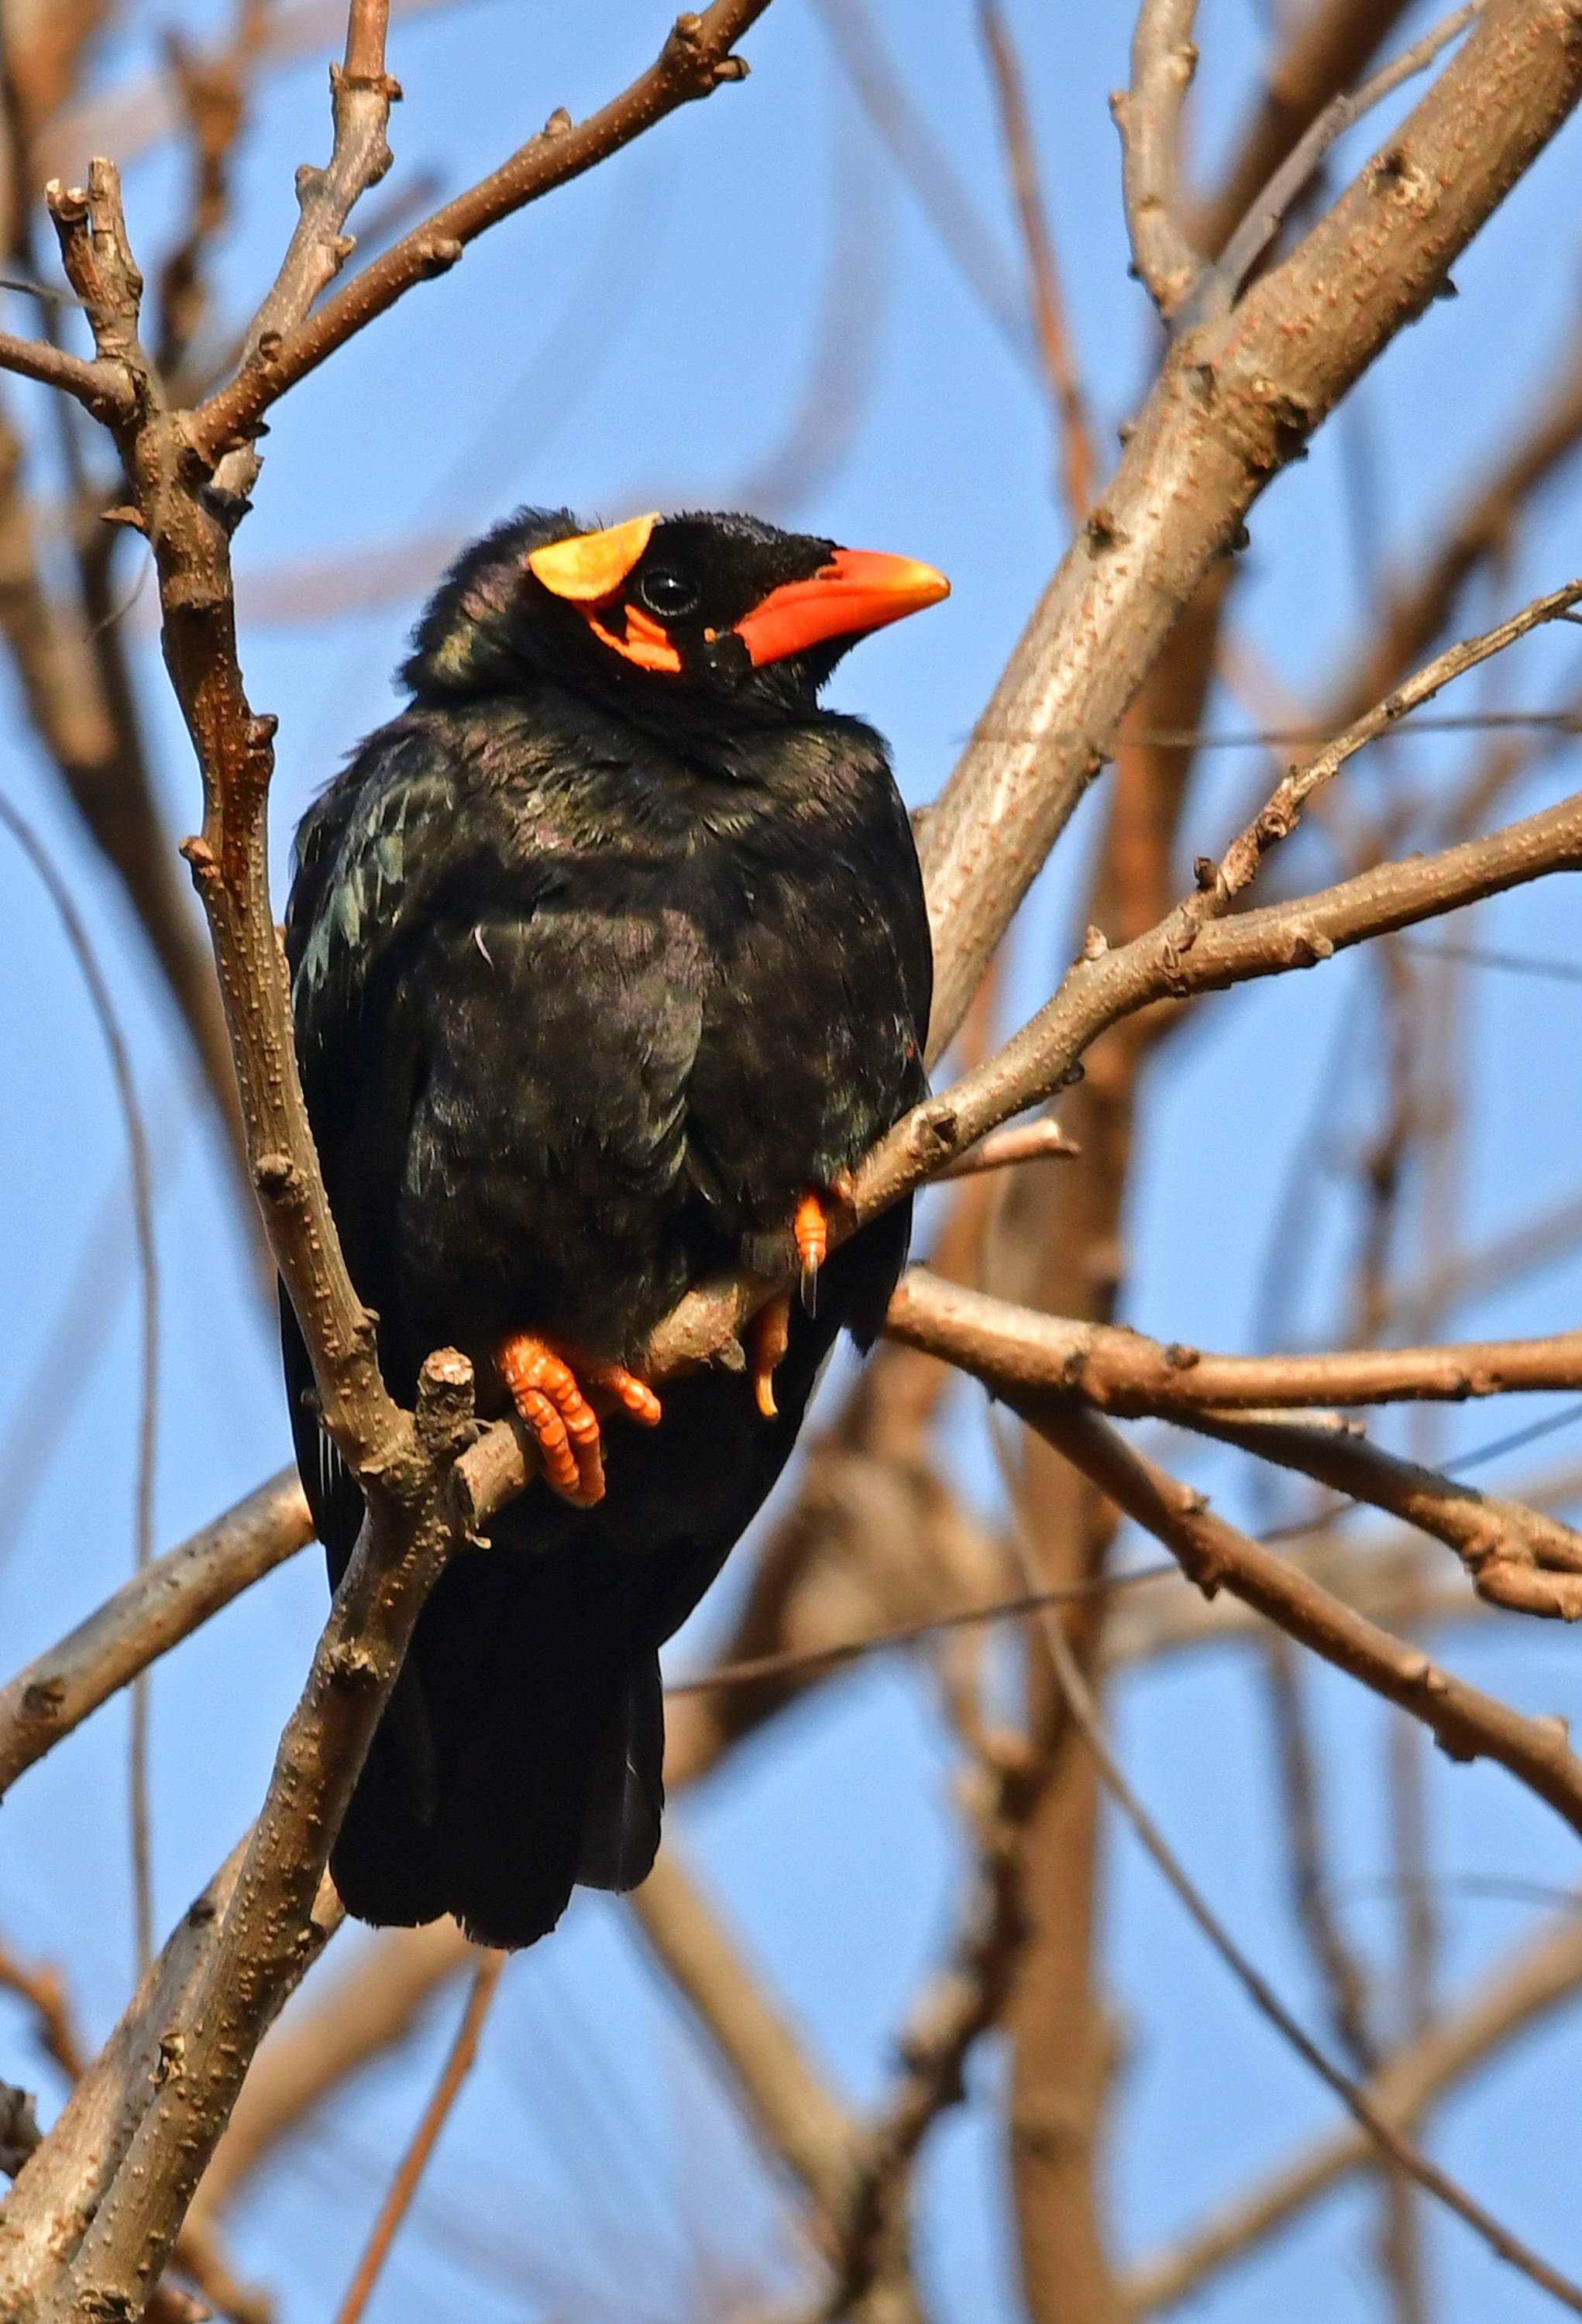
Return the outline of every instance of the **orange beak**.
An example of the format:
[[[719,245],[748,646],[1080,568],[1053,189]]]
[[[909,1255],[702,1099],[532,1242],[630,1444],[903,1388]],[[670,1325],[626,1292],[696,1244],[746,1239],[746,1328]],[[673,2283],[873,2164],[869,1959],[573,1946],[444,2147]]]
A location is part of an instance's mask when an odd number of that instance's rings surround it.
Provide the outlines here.
[[[942,600],[950,591],[944,576],[925,564],[897,556],[841,549],[816,576],[776,588],[735,626],[754,667],[761,667],[834,638],[864,634]]]

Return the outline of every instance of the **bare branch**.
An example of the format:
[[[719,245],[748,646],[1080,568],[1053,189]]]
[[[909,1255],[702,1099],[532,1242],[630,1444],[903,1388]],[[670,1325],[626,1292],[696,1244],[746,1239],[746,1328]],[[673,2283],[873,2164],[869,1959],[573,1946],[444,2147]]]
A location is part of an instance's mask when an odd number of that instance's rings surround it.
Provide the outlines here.
[[[680,106],[746,73],[733,46],[764,11],[769,0],[714,0],[702,14],[680,16],[655,63],[622,94],[578,125],[560,115],[497,171],[436,212],[365,268],[345,289],[311,316],[297,319],[301,281],[282,272],[282,326],[259,318],[256,351],[236,379],[192,415],[188,432],[193,449],[210,461],[247,442],[271,404],[410,290],[456,264],[466,244],[513,212],[597,164]],[[305,239],[301,255],[310,266],[324,263]]]
[[[1411,2129],[1435,2099],[1454,2088],[1524,2027],[1572,1997],[1582,1984],[1582,1924],[1569,1916],[1506,1958],[1458,2009],[1388,2059],[1365,2088],[1368,2099],[1379,2117],[1401,2129]],[[1340,2181],[1373,2162],[1376,2150],[1367,2133],[1357,2126],[1333,2131],[1234,2200],[1172,2248],[1143,2260],[1124,2279],[1128,2311],[1140,2317],[1172,2308],[1223,2267],[1249,2253]]]
[[[1253,502],[1409,317],[1421,309],[1468,240],[1575,105],[1582,82],[1575,0],[1497,0],[1389,143],[1390,168],[1371,162],[1289,259],[1258,281],[1226,320],[1184,335],[1172,349],[1102,501],[1034,613],[955,772],[921,832],[938,969],[930,1055],[942,1051],[1013,912],[1098,767],[1115,725],[1181,608],[1214,561],[1230,548]],[[1332,285],[1342,271],[1349,285],[1345,329],[1337,329]]]
[[[1312,1478],[1336,1490],[1386,1511],[1445,1542],[1461,1559],[1480,1598],[1510,1610],[1573,1620],[1582,1615],[1582,1534],[1519,1502],[1493,1497],[1395,1456],[1346,1432],[1204,1413],[1190,1424],[1201,1432]]]
[[[1228,921],[1206,922],[1186,908],[1132,944],[1111,952],[1097,934],[1046,1007],[986,1064],[904,1119],[863,1163],[851,1185],[854,1223],[877,1213],[1012,1116],[1047,1099],[1070,1077],[1083,1053],[1105,1028],[1152,1004],[1313,965],[1344,949],[1557,871],[1582,867],[1582,794],[1502,831],[1429,857],[1382,865],[1337,886],[1292,901],[1251,909]],[[661,1328],[653,1345],[670,1359],[721,1333],[723,1294],[695,1293]],[[1178,940],[1194,927],[1187,950]]]
[[[1122,137],[1125,209],[1134,271],[1168,321],[1200,272],[1202,261],[1188,238],[1181,214],[1180,153],[1180,115],[1198,63],[1198,51],[1191,40],[1198,0],[1143,0],[1132,40],[1130,90],[1113,95],[1110,106]]]
[[[1447,1756],[1459,1762],[1485,1757],[1497,1762],[1582,1833],[1582,1762],[1571,1753],[1560,1720],[1526,1718],[1431,1662],[1427,1655],[1362,1618],[1278,1555],[1209,1513],[1203,1498],[1145,1461],[1093,1412],[1071,1412],[1033,1393],[1020,1391],[1005,1399],[1030,1425],[1079,1466],[1124,1512],[1170,1549],[1201,1590],[1229,1590],[1306,1646],[1418,1719],[1431,1730]]]
[[[312,1523],[294,1467],[284,1471],[189,1540],[153,1562],[64,1638],[26,1665],[0,1690],[0,1793],[140,1671],[204,1624],[214,1613],[312,1538]]]
[[[322,171],[304,164],[296,176],[300,217],[277,278],[248,327],[242,366],[255,359],[263,341],[297,329],[355,246],[344,235],[345,223],[360,197],[386,175],[393,160],[386,136],[391,105],[402,96],[399,86],[384,70],[384,45],[388,12],[387,0],[350,0],[344,65],[330,68],[334,138],[330,162]]]
[[[809,2060],[800,2037],[775,2008],[717,1913],[667,1842],[648,1878],[629,1898],[629,1908],[665,1973],[689,2003],[733,2075],[750,2121],[771,2156],[789,2168],[811,2200],[824,2236],[830,2234],[848,2189],[859,2134]]]
[[[996,1394],[1032,1388],[1121,1416],[1186,1419],[1217,1410],[1358,1406],[1397,1401],[1454,1401],[1514,1390],[1582,1388],[1582,1331],[1531,1340],[1259,1357],[1223,1356],[1181,1343],[1164,1344],[1125,1328],[1069,1322],[940,1282],[916,1268],[902,1280],[886,1319],[888,1334],[972,1370]]]
[[[464,2015],[439,2079],[395,2175],[356,2273],[337,2315],[336,2324],[358,2324],[389,2250],[457,2096],[475,2060],[480,2034],[507,1956],[502,1951],[485,1951],[479,1955]]]
[[[83,359],[46,341],[34,341],[0,331],[0,369],[70,394],[96,418],[107,423],[130,416],[134,390],[126,374],[109,361]]]
[[[1582,2314],[1582,2291],[1509,2232],[1456,2181],[1421,2153],[1374,2106],[1367,2091],[1337,2069],[1309,2038],[1210,1909],[1127,1781],[1106,1738],[1096,1704],[1073,1656],[1059,1619],[1051,1614],[1042,1618],[1046,1641],[1068,1705],[1101,1770],[1106,1784],[1143,1848],[1192,1919],[1263,2015],[1342,2102],[1371,2140],[1399,2169],[1468,2225],[1495,2254],[1574,2312]],[[1089,1443],[1111,1434],[1099,1421],[1083,1422]],[[1025,1553],[1027,1571],[1032,1571],[1031,1553]]]

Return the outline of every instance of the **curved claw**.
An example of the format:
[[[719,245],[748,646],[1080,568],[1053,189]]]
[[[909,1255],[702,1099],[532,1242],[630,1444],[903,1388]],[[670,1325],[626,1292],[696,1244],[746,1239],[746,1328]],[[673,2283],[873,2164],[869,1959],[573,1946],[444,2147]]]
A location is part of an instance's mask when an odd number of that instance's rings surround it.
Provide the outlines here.
[[[808,1191],[799,1202],[793,1219],[792,1233],[800,1265],[800,1286],[804,1305],[811,1314],[815,1305],[819,1272],[828,1253],[828,1215],[824,1203],[817,1192]]]
[[[753,1320],[751,1372],[757,1407],[763,1418],[773,1419],[779,1416],[772,1388],[773,1373],[789,1343],[791,1301],[789,1293],[781,1293],[770,1300]]]

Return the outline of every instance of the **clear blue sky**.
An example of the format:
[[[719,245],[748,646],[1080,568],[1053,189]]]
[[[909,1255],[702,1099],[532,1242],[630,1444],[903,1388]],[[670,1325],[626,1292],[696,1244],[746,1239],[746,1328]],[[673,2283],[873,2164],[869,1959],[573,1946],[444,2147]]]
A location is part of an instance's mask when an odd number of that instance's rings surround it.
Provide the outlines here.
[[[280,896],[292,824],[349,746],[393,706],[389,678],[423,586],[358,611],[278,617],[319,562],[463,539],[524,500],[614,519],[653,504],[761,504],[827,536],[927,558],[953,578],[948,605],[865,644],[832,690],[890,734],[909,798],[935,792],[1065,540],[1037,378],[867,134],[810,0],[778,0],[745,43],[753,75],[478,244],[281,407],[237,558],[252,698],[281,717],[274,830]],[[583,1898],[557,1938],[512,1966],[485,2052],[379,2294],[379,2318],[690,2319],[726,2314],[727,2288],[786,2284],[791,2247],[773,2189],[613,1905]],[[0,1623],[13,1665],[76,1619],[129,1569],[135,1354],[120,1128],[94,1026],[45,898],[0,846],[8,1133],[0,1144],[1,1270],[0,1432],[12,1427],[95,1243],[92,1352],[25,1509],[0,1496]],[[864,2100],[884,2089],[898,2019],[948,1938],[958,1858],[949,1755],[925,1669],[887,1661],[827,1687],[672,1819],[841,2089]],[[1362,581],[1371,544],[1410,557],[1575,328],[1582,143],[1566,134],[1356,400],[1254,513],[1237,622],[1298,696],[1317,692],[1374,615]],[[1258,1258],[1299,1143],[1342,1152],[1366,1120],[1357,1097],[1314,1108],[1332,1042],[1371,1053],[1358,966],[1345,963],[1217,1004],[1151,1087],[1128,1235],[1134,1320],[1207,1344],[1251,1345]],[[157,1531],[171,1544],[288,1457],[273,1333],[180,1049],[116,899],[42,773],[14,706],[0,732],[0,784],[47,831],[84,899],[126,1015],[160,1155],[164,1345]],[[1118,1834],[1106,1929],[1124,2049],[1112,2167],[1119,2245],[1150,2248],[1334,2111],[1243,2001]],[[1138,1784],[1218,1908],[1298,2006],[1316,2006],[1286,1904],[1268,1726],[1255,1667],[1222,1651],[1167,1663],[1116,1690],[1117,1730]],[[468,0],[397,24],[394,190],[425,169],[453,190],[513,148],[559,104],[585,113],[649,59],[667,16],[645,0]],[[161,1666],[155,1684],[155,1857],[162,1924],[201,1884],[254,1808],[323,1609],[322,1572],[310,1552]],[[1125,79],[1130,10],[1012,2],[1083,369],[1106,443],[1148,374],[1155,327],[1126,262],[1108,90]],[[22,1953],[62,1960],[92,2032],[107,2031],[126,1988],[132,1940],[124,1822],[125,1706],[116,1704],[27,1777],[0,1820],[0,1931]],[[1582,989],[1487,976],[1477,984],[1464,1234],[1477,1241],[1576,1185]],[[450,2005],[259,2188],[235,2233],[243,2265],[282,2291],[283,2319],[328,2313],[449,2031]],[[1573,2152],[1581,2027],[1568,2022],[1444,2113],[1436,2150],[1556,2263],[1582,2269]],[[993,2054],[923,2169],[923,2276],[940,2324],[1009,2324]],[[968,0],[875,0],[884,41],[1015,281],[1017,261],[976,23]],[[292,168],[328,151],[321,57],[267,80],[238,173],[239,222],[224,255],[229,312],[245,311],[290,232]],[[1347,2196],[1199,2303],[1213,2323],[1372,2318],[1366,2200]],[[1434,1768],[1429,1799],[1439,1859],[1450,1869],[1571,1882],[1573,1852],[1560,1827],[1496,1773]],[[1362,1880],[1386,1861],[1379,1707],[1317,1675],[1342,1875]],[[1503,1623],[1446,1640],[1457,1665],[1527,1709],[1582,1711],[1577,1641],[1555,1628]],[[1210,161],[1242,109],[1271,7],[1208,0],[1197,150]],[[1518,2324],[1548,2304],[1438,2220],[1431,2241],[1445,2319]],[[1462,626],[1567,577],[1575,564],[1576,481],[1525,525]],[[1019,932],[1013,1005],[1033,1006],[1060,960],[1093,822],[1080,817]],[[1485,910],[1478,942],[1582,959],[1569,881]],[[138,664],[173,827],[194,826],[197,783],[140,604]],[[798,497],[780,459],[807,391],[824,307],[838,300],[841,386]],[[1456,1321],[1466,1333],[1573,1324],[1582,1269],[1572,1262]],[[1445,1906],[1448,1991],[1517,1934],[1533,1908],[1454,1897]],[[1321,1163],[1309,1206],[1314,1292],[1291,1328],[1324,1328],[1351,1216]],[[128,169],[131,230],[151,278],[182,180],[168,147]],[[1211,759],[1188,816],[1186,857],[1224,836],[1257,759]],[[171,15],[209,28],[218,10],[136,6],[105,78],[144,69]],[[1492,681],[1517,702],[1549,698],[1571,648],[1535,639]],[[1416,742],[1359,779],[1364,797],[1466,763],[1463,744]],[[1508,1424],[1509,1406],[1449,1416],[1440,1448],[1480,1443]],[[1194,1466],[1230,1514],[1260,1515],[1228,1460]],[[23,2080],[20,2016],[0,2003],[0,2073]],[[680,1668],[722,1618],[731,1577],[674,1652]],[[1559,795],[1576,761],[1559,757],[1513,807]],[[1380,1908],[1357,1905],[1351,1926],[1383,1940]]]

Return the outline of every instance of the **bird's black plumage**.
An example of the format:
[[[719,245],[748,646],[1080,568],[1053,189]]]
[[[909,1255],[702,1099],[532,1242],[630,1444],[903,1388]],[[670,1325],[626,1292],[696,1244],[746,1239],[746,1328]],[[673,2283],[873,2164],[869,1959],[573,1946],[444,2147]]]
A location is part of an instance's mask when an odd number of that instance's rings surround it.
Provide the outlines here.
[[[302,822],[287,929],[300,1065],[326,1181],[354,1284],[378,1317],[379,1354],[393,1392],[409,1400],[425,1353],[453,1344],[475,1363],[482,1411],[507,1406],[495,1358],[508,1335],[528,1330],[588,1358],[635,1362],[652,1327],[700,1277],[782,1251],[798,1197],[836,1181],[921,1092],[931,965],[921,874],[881,738],[816,699],[852,631],[780,653],[744,617],[829,571],[836,549],[734,516],[657,521],[619,588],[588,607],[540,583],[527,559],[582,530],[569,514],[525,512],[465,553],[425,613],[405,672],[411,706],[365,742]],[[779,1417],[763,1418],[744,1375],[709,1368],[665,1385],[659,1426],[606,1422],[606,1497],[575,1508],[539,1480],[491,1525],[492,1546],[454,1559],[433,1591],[354,1794],[331,1866],[349,1909],[375,1923],[413,1923],[452,1911],[483,1941],[522,1945],[554,1925],[575,1881],[625,1888],[644,1877],[659,1839],[662,1732],[657,1648],[692,1609],[784,1465],[821,1363],[840,1327],[871,1342],[903,1259],[909,1219],[900,1207],[832,1252],[773,1380]],[[316,1425],[306,1351],[286,1309],[285,1362],[300,1462],[336,1582],[351,1557],[361,1499]]]

